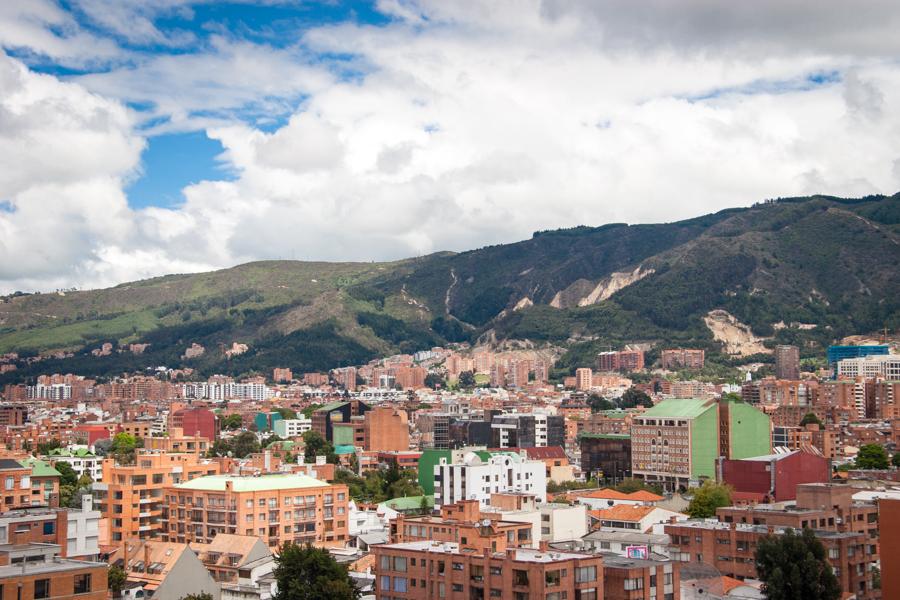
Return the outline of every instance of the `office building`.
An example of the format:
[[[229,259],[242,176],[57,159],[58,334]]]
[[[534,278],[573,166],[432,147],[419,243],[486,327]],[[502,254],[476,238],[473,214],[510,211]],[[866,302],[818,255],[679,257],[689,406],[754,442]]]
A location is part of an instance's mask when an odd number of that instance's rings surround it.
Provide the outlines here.
[[[631,445],[631,436],[626,434],[601,434],[581,433],[578,438],[581,452],[581,469],[587,478],[595,477],[605,480],[616,482],[631,476],[631,464],[632,460]]]
[[[537,413],[533,414],[520,414],[512,413],[508,414],[495,415],[491,421],[492,441],[491,446],[495,448],[525,448],[555,446],[565,446],[565,420],[562,416]]]
[[[889,354],[889,347],[885,344],[881,345],[838,345],[830,346],[827,350],[827,358],[829,365],[833,366],[838,362],[845,359],[862,357],[872,355],[885,355]]]

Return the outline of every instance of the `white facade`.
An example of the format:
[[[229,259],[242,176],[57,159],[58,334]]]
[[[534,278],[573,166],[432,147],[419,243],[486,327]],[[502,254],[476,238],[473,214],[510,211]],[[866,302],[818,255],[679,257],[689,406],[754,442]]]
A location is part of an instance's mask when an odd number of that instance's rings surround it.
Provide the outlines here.
[[[840,360],[837,364],[837,376],[846,377],[882,378],[890,380],[900,380],[900,355],[871,355],[862,357]]]
[[[435,507],[468,499],[477,499],[483,507],[489,504],[491,493],[516,492],[532,494],[540,501],[546,500],[546,468],[543,461],[529,460],[522,455],[510,453],[467,452],[459,463],[448,464],[447,459],[441,459],[440,463],[434,467],[435,483]]]
[[[312,422],[310,418],[303,417],[299,417],[295,419],[281,419],[276,421],[273,428],[276,435],[284,439],[297,437],[312,429]]]
[[[566,541],[578,540],[588,533],[588,526],[587,507],[583,505],[576,505],[554,504],[539,504],[541,523],[540,540],[552,543]]]
[[[93,482],[100,482],[102,479],[102,458],[94,455],[84,456],[72,455],[74,456],[55,456],[51,457],[54,463],[64,462],[68,464],[78,476],[80,478],[86,474]]]
[[[102,513],[93,509],[93,497],[85,494],[82,498],[82,509],[71,509],[67,511],[67,556],[96,556],[100,553],[99,544],[99,525]]]

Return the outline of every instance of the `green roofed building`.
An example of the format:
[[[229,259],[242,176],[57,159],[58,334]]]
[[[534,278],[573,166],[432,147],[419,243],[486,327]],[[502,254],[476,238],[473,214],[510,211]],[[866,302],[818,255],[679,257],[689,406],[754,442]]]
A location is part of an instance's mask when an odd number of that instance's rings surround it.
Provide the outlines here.
[[[669,490],[697,485],[702,478],[715,478],[715,464],[718,457],[739,459],[771,453],[771,423],[769,417],[752,406],[742,402],[699,399],[672,399],[663,401],[633,419],[631,447],[633,476],[658,484]]]

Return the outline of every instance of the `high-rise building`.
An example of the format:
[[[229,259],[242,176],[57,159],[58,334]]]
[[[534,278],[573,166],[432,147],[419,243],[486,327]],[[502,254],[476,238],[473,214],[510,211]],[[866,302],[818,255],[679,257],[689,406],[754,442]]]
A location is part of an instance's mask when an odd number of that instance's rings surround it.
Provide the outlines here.
[[[900,380],[900,355],[871,355],[863,357],[840,360],[837,364],[837,369],[836,373],[839,378],[853,378],[857,377],[872,378],[882,378],[890,380]]]
[[[575,376],[575,388],[579,391],[587,391],[591,389],[593,384],[593,373],[591,368],[577,368]]]
[[[182,430],[185,436],[190,437],[198,435],[206,439],[211,443],[217,439],[219,431],[219,422],[216,414],[205,408],[186,408],[173,412],[170,418],[169,429],[175,429],[177,428]]]
[[[274,368],[273,371],[273,381],[276,383],[289,383],[293,378],[292,372],[290,368]]]
[[[406,411],[388,406],[377,406],[366,412],[364,416],[364,437],[365,451],[409,451],[409,425]]]
[[[666,349],[661,351],[661,366],[665,369],[702,369],[705,361],[705,351],[702,349],[692,349],[679,348],[675,349]]]
[[[565,442],[565,417],[556,415],[537,414],[514,414],[495,415],[491,421],[492,439],[492,447],[499,448],[522,448],[556,446],[563,446]]]
[[[600,434],[582,433],[579,437],[581,456],[581,469],[589,477],[598,477],[607,480],[618,481],[631,476],[631,436],[626,434]]]
[[[791,380],[798,380],[800,377],[800,364],[799,347],[790,345],[777,345],[774,352],[775,360],[775,375],[776,379]]]
[[[597,356],[597,362],[598,370],[602,372],[615,371],[629,372],[642,370],[644,367],[644,352],[641,350],[624,350],[618,351],[601,352]]]
[[[663,400],[632,420],[632,474],[651,483],[657,483],[668,489],[697,485],[701,477],[715,478],[715,461],[719,456],[734,459],[771,454],[771,426],[769,417],[747,403],[696,399]]]
[[[830,346],[827,350],[827,358],[829,365],[833,366],[841,360],[851,358],[857,358],[872,355],[885,355],[889,354],[889,346],[885,344],[883,345],[840,345]]]

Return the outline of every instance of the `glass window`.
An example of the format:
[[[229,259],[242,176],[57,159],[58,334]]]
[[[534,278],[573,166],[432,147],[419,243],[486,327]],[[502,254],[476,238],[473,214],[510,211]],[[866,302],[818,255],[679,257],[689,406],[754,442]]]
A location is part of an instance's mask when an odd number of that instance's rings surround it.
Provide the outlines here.
[[[81,574],[74,577],[74,583],[73,594],[80,594],[89,593],[91,590],[91,574]]]
[[[393,591],[398,592],[405,593],[407,590],[407,578],[403,577],[394,577],[393,582],[394,582]]]
[[[50,597],[50,579],[42,579],[34,581],[34,598],[37,600],[48,598]]]

